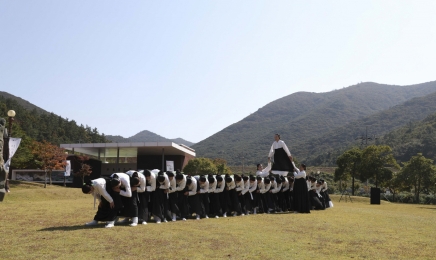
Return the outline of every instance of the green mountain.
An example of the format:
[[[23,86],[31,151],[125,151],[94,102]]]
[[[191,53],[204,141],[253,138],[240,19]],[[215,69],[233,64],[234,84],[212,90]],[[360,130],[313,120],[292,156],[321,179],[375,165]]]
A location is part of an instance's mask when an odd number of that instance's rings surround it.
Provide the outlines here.
[[[417,122],[411,122],[400,128],[390,132],[381,138],[380,142],[391,146],[397,159],[403,162],[408,161],[410,158],[418,153],[422,153],[426,157],[436,161],[436,113],[434,113],[422,120]]]
[[[298,151],[304,159],[305,157],[308,164],[315,165],[324,165],[329,166],[334,165],[337,157],[344,151],[352,146],[358,146],[366,142],[370,144],[387,144],[393,147],[397,147],[396,141],[403,142],[396,138],[387,139],[382,136],[400,127],[404,126],[408,129],[417,122],[436,112],[436,92],[425,96],[414,98],[396,106],[360,119],[352,121],[344,125],[326,133],[320,137],[309,139],[304,149]],[[397,159],[406,158],[411,158],[405,153],[396,152]],[[388,136],[398,137],[400,134],[388,134]],[[371,140],[366,140],[366,138],[371,138]]]
[[[21,107],[31,111],[34,110],[39,113],[44,114],[50,114],[47,111],[19,97],[17,97],[13,95],[3,91],[0,91],[0,96],[4,98],[4,100],[9,99],[16,101]],[[13,108],[12,110],[14,110]]]
[[[289,95],[268,104],[242,120],[225,128],[217,133],[193,146],[199,157],[224,158],[232,165],[240,165],[243,157],[246,164],[253,164],[266,161],[269,149],[273,141],[273,133],[279,133],[288,145],[291,151],[300,161],[315,157],[325,151],[321,149],[313,150],[310,141],[316,138],[321,138],[327,133],[333,132],[338,128],[354,121],[393,107],[413,98],[425,96],[436,91],[436,81],[408,86],[400,86],[380,84],[368,82],[325,93],[318,93],[300,92]]]
[[[117,135],[118,136],[107,135],[106,138],[111,141],[114,142],[120,142],[118,143],[127,142],[173,142],[179,144],[183,144],[187,146],[190,146],[194,144],[194,143],[188,141],[181,138],[170,139],[166,138],[154,133],[147,130],[144,130],[128,138],[125,138],[121,136]]]
[[[89,126],[78,125],[74,120],[69,120],[48,112],[20,98],[18,98],[3,91],[0,96],[0,117],[7,118],[7,110],[14,110],[16,114],[13,126],[12,137],[21,137],[13,133],[19,133],[33,140],[40,141],[45,140],[54,144],[83,142],[96,143],[107,142],[104,134],[100,134],[96,128],[92,128]],[[14,132],[15,129],[20,132]]]

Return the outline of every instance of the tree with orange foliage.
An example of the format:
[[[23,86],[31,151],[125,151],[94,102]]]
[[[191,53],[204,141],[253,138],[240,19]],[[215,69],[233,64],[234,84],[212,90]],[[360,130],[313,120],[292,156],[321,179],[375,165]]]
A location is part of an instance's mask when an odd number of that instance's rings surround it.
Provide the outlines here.
[[[45,177],[44,188],[46,188],[47,182],[47,174],[49,175],[50,181],[50,186],[52,183],[52,170],[61,170],[65,168],[66,164],[66,156],[64,149],[57,146],[53,145],[46,141],[41,142],[33,141],[32,146],[32,153],[34,156],[35,161],[38,166],[45,171]]]

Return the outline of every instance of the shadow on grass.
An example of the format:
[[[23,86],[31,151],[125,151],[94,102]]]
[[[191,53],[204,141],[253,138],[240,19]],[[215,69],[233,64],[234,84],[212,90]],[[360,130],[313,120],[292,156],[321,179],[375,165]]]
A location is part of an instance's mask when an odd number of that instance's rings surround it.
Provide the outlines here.
[[[77,225],[73,226],[64,226],[52,227],[44,228],[37,231],[73,231],[87,229],[104,228],[104,225],[87,226],[83,225]]]
[[[436,207],[418,207],[420,208],[427,209],[436,210]]]

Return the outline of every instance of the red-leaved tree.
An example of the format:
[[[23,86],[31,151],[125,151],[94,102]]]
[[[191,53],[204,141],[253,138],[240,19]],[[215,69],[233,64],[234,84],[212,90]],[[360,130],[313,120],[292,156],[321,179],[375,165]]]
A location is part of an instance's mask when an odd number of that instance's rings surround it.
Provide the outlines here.
[[[32,153],[34,156],[35,161],[38,166],[45,171],[45,177],[44,188],[46,188],[47,182],[47,174],[49,175],[50,181],[50,186],[52,183],[52,170],[61,170],[65,168],[66,164],[66,156],[64,149],[57,146],[53,145],[46,141],[41,142],[33,141],[32,146]]]

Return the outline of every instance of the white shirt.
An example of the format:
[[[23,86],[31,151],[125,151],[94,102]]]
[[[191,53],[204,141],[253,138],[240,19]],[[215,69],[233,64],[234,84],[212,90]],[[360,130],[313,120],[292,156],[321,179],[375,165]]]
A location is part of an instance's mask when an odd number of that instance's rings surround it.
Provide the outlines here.
[[[283,189],[282,190],[283,192],[289,190],[289,182],[286,177],[284,182],[282,182],[282,185]]]
[[[242,192],[244,190],[245,186],[244,181],[242,180],[239,182],[235,182],[235,189],[236,191],[240,191]]]
[[[236,187],[234,180],[232,176],[229,177],[232,179],[231,182],[227,182],[224,178],[224,180],[226,183],[229,190],[235,189]]]
[[[252,193],[256,191],[258,184],[257,186],[257,182],[256,180],[252,183],[249,179],[248,184],[249,184],[249,188],[248,192]]]
[[[164,182],[161,185],[159,182],[159,189],[165,189],[163,190],[169,189],[170,186],[169,179],[166,173],[163,173],[163,175],[165,178]]]
[[[94,198],[98,199],[101,203],[101,196],[102,196],[110,203],[114,202],[112,198],[106,190],[106,180],[103,178],[97,178],[99,179],[91,180],[93,189],[94,187],[93,194]]]
[[[170,185],[168,193],[172,193],[176,192],[176,189],[177,185],[175,177],[173,177],[170,181],[169,179]]]
[[[277,193],[281,191],[282,183],[278,184],[276,183],[278,182],[274,182],[274,187],[272,191],[272,193]]]
[[[324,192],[328,189],[327,184],[328,183],[324,181],[323,185],[320,187],[322,187],[321,191]]]
[[[185,189],[186,185],[186,175],[182,174],[183,175],[183,179],[179,181],[177,181],[177,184],[176,191],[183,191]],[[175,180],[175,177],[174,178]]]
[[[191,177],[192,182],[190,183],[192,184],[188,185],[189,196],[192,196],[197,194],[197,180],[193,177]]]
[[[202,184],[201,182],[199,182],[200,184],[200,191],[198,192],[203,193],[209,193],[209,182],[207,178],[206,177],[206,181]]]
[[[217,181],[215,177],[212,178],[214,178],[214,182],[212,183],[209,182],[209,188],[208,192],[211,193],[215,193],[215,192],[217,185]]]
[[[250,183],[249,178],[248,180],[244,182],[244,188],[241,193],[243,194],[241,195],[247,194],[245,193],[249,192],[250,187]]]
[[[223,181],[220,183],[217,182],[216,189],[215,188],[215,193],[219,193],[223,192],[223,191],[225,187],[225,181],[223,177]]]
[[[155,191],[156,187],[156,179],[157,177],[155,172],[151,172],[150,179],[148,182],[149,182],[150,186],[145,187],[147,188],[147,192],[151,192]]]
[[[303,171],[301,171],[296,167],[294,162],[292,162],[292,163],[294,167],[294,171],[295,169],[294,175],[295,179],[304,178],[306,178],[306,173],[303,169]]]
[[[272,166],[271,167],[271,163],[268,163],[267,167],[265,168],[261,171],[258,170],[256,173],[256,176],[259,176],[263,178],[268,176]]]
[[[270,150],[269,155],[268,157],[273,158],[273,157],[275,150],[276,149],[283,148],[283,150],[288,154],[286,155],[291,156],[291,154],[288,148],[284,142],[285,141],[280,140],[278,141],[274,141],[272,145]]]
[[[130,185],[130,176],[124,173],[115,173],[110,176],[112,177],[116,174],[119,178],[121,182],[121,186],[125,188],[125,191],[123,190],[120,191],[120,195],[126,197],[132,197],[132,193]]]
[[[136,172],[138,173],[138,177],[140,182],[140,184],[137,188],[137,192],[140,193],[141,193],[145,192],[146,188],[146,179],[142,172],[144,171],[139,171],[141,172]],[[131,170],[125,173],[131,177],[135,171]]]
[[[265,184],[262,178],[262,181],[259,183],[258,181],[257,185],[259,189],[260,194],[261,193],[265,193],[266,192],[265,189]]]

